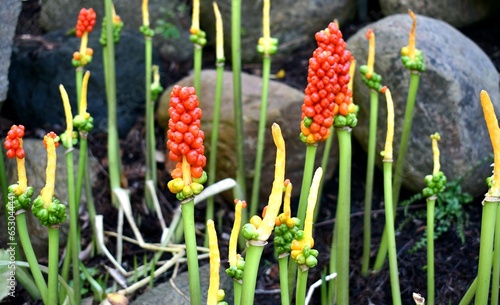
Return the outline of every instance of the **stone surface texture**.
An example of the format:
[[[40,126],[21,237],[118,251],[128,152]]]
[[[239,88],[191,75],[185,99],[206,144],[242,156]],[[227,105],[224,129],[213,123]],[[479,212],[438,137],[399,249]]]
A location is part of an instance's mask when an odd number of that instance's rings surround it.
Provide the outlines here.
[[[450,181],[463,177],[463,189],[475,195],[481,195],[486,189],[485,178],[491,175],[492,149],[479,98],[480,90],[487,90],[498,112],[500,109],[499,75],[489,58],[478,46],[451,26],[443,21],[417,15],[416,47],[423,51],[427,70],[421,74],[414,112],[413,122],[404,171],[404,186],[413,191],[420,191],[424,186],[424,176],[432,173],[433,164],[430,135],[439,131],[442,139],[439,143],[441,154],[441,168]],[[403,126],[404,114],[409,84],[410,74],[401,63],[400,56],[401,47],[406,46],[412,22],[410,17],[405,14],[387,17],[362,29],[348,40],[348,47],[357,59],[358,66],[366,63],[368,44],[365,34],[368,28],[372,28],[376,36],[376,47],[375,72],[381,74],[383,79],[382,83],[390,88],[394,101],[396,119],[395,124],[394,159],[396,160]],[[354,85],[354,100],[360,107],[358,126],[353,129],[353,133],[363,147],[367,148],[369,117],[369,90],[361,81],[360,74],[356,73]],[[387,115],[385,98],[381,95],[379,102],[377,141],[377,151],[382,151],[385,140]],[[376,158],[379,166],[382,158]]]

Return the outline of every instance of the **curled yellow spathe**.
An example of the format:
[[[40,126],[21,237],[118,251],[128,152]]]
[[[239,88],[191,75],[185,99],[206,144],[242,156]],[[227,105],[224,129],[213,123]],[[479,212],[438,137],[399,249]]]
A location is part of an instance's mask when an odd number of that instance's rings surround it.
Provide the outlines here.
[[[407,11],[412,19],[412,27],[409,36],[409,40],[408,45],[402,48],[401,53],[403,55],[408,56],[411,60],[415,59],[415,55],[416,45],[415,40],[416,34],[416,16],[411,9]]]
[[[87,98],[88,84],[90,76],[90,71],[86,71],[83,78],[81,92],[80,104],[79,111],[79,115],[83,118],[87,112]]]
[[[142,3],[142,15],[143,25],[149,27],[150,22],[149,19],[148,2],[148,0],[143,0]]]
[[[27,179],[25,163],[25,158],[18,158],[16,157],[17,168],[18,176],[18,184],[14,192],[16,195],[20,195],[25,192],[25,191],[27,187]],[[19,147],[23,148],[23,139],[19,137]]]
[[[372,29],[369,29],[367,33],[367,37],[369,40],[368,58],[367,63],[368,71],[366,74],[367,78],[370,78],[373,73],[374,69],[375,55],[375,35]]]
[[[356,60],[352,56],[351,59],[349,71],[350,79],[348,85],[348,89],[351,91],[353,91],[353,87],[354,75],[356,67]]]
[[[430,136],[430,137],[432,141],[433,163],[434,164],[433,171],[433,175],[437,174],[440,170],[440,153],[438,145],[438,141],[441,139],[440,134],[436,132],[436,133]]]
[[[273,230],[275,225],[275,221],[281,207],[283,196],[283,189],[285,173],[285,165],[286,161],[285,144],[279,125],[273,122],[272,129],[273,138],[277,149],[275,169],[275,176],[272,188],[271,195],[270,193],[266,214],[259,227],[259,240],[263,241],[267,241]]]
[[[270,0],[264,0],[263,3],[263,37],[265,41],[267,41],[271,38],[270,33]]]
[[[498,125],[498,121],[495,113],[493,105],[487,92],[482,90],[480,94],[480,98],[486,123],[490,137],[493,149],[494,157],[494,168],[493,179],[491,187],[488,193],[489,196],[500,197],[500,189],[499,185],[500,181],[500,129]]]
[[[208,292],[207,297],[207,305],[217,305],[217,298],[219,290],[220,280],[219,272],[220,266],[220,254],[218,244],[217,235],[215,229],[213,220],[209,219],[207,222],[207,229],[209,240],[209,246],[210,268],[210,279]]]
[[[316,206],[318,193],[320,185],[321,180],[323,175],[323,171],[320,166],[315,172],[311,185],[310,190],[306,212],[306,217],[304,223],[304,240],[306,243],[313,244],[312,233],[313,221],[314,215],[314,211]]]
[[[224,49],[223,44],[224,46],[223,31],[223,26],[222,17],[220,11],[216,2],[214,0],[213,5],[213,7],[216,20],[216,58],[219,59],[224,59]]]
[[[63,85],[60,85],[59,88],[64,108],[66,120],[66,132],[69,138],[70,137],[71,137],[73,130],[73,117],[70,104],[68,95]],[[71,143],[71,141],[68,142]]]
[[[231,266],[235,266],[237,262],[238,258],[237,251],[237,245],[238,237],[241,225],[242,212],[243,202],[239,200],[237,200],[235,207],[235,218],[233,226],[230,237],[229,247],[228,252],[229,252],[228,257],[230,267]]]
[[[198,33],[200,29],[200,21],[199,23],[200,15],[200,1],[198,0],[193,0],[192,23],[190,30],[190,33],[193,34],[198,34]]]
[[[47,135],[43,138],[47,146],[47,156],[46,179],[46,183],[44,188],[42,189],[41,194],[43,200],[44,208],[48,208],[51,203],[52,203],[52,199],[54,195],[55,184],[56,172],[56,149],[54,139]]]
[[[394,106],[391,93],[389,89],[386,89],[385,91],[387,107],[387,131],[385,145],[383,153],[383,158],[384,156],[383,162],[393,162],[393,149],[394,127]]]

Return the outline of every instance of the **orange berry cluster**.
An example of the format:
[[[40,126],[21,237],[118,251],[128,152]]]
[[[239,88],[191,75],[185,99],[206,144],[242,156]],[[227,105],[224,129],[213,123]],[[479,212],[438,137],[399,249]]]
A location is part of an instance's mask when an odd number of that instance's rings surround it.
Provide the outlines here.
[[[6,139],[4,143],[4,148],[6,149],[6,153],[7,157],[11,159],[15,157],[22,159],[25,157],[25,152],[21,145],[22,139],[25,133],[25,127],[22,125],[12,125],[11,129],[8,131]]]
[[[346,115],[352,111],[354,113],[354,108],[350,107],[352,92],[348,89],[350,60],[352,56],[350,52],[346,50],[346,44],[342,37],[342,34],[335,23],[328,24],[328,28],[317,33],[315,36],[318,46],[309,61],[308,78],[307,77],[308,84],[305,90],[304,102],[302,106],[302,111],[301,132],[300,137],[303,142],[311,144],[321,141],[325,141],[328,137],[330,132],[329,130],[332,125],[337,114]]]
[[[96,14],[94,10],[92,8],[88,9],[82,8],[79,13],[78,20],[76,26],[76,36],[78,37],[82,37],[83,33],[86,32],[91,32],[96,22]]]
[[[170,116],[169,123],[167,146],[169,150],[169,156],[171,160],[178,163],[177,167],[172,172],[172,178],[182,178],[182,173],[181,164],[184,155],[187,161],[191,166],[190,170],[193,178],[200,178],[203,173],[203,168],[206,164],[206,158],[204,154],[204,147],[203,143],[204,137],[204,133],[200,128],[200,120],[202,116],[202,111],[199,107],[199,101],[196,95],[195,89],[191,87],[174,86],[170,96],[170,106],[168,111]]]
[[[50,138],[54,139],[54,143],[56,148],[59,147],[60,141],[59,143],[60,138],[55,132],[51,131],[52,132],[47,133],[46,137],[52,137]],[[45,148],[47,149],[47,144],[46,139],[44,136],[43,143]]]

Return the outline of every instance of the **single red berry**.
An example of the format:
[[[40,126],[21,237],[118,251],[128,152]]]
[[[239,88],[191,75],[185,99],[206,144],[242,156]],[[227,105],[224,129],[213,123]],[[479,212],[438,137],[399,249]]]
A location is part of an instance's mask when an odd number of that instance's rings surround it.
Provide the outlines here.
[[[16,151],[12,149],[10,149],[6,151],[6,156],[10,159],[14,158],[16,155]]]

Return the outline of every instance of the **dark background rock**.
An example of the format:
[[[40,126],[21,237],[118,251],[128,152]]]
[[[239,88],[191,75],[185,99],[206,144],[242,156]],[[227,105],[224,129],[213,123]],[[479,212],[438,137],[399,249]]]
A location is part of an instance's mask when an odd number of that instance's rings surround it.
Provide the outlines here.
[[[304,93],[285,84],[270,80],[269,88],[268,106],[263,158],[261,183],[260,202],[267,203],[274,178],[274,170],[276,151],[271,132],[271,125],[275,122],[280,125],[286,145],[287,163],[285,176],[294,185],[293,196],[299,196],[302,182],[303,168],[305,159],[306,145],[299,140],[301,112],[301,106],[303,102]],[[251,194],[253,179],[261,99],[262,81],[261,77],[242,73],[242,93],[244,134],[244,152],[247,180],[247,195]],[[229,177],[235,178],[237,165],[237,159],[235,151],[235,132],[233,106],[232,73],[225,71],[224,76],[218,147],[217,180]],[[216,82],[216,72],[212,70],[203,70],[202,75],[202,85],[200,101],[200,107],[203,111],[202,127],[205,132],[205,142],[206,154],[209,155],[214,101],[214,90]],[[168,122],[168,111],[170,90],[167,89],[161,99],[157,112],[159,124],[166,128]],[[333,144],[329,167],[325,177],[329,177],[337,165],[337,153],[336,144]],[[193,86],[193,77],[190,76],[179,81],[178,86]],[[320,166],[324,143],[319,143],[316,166]]]
[[[279,58],[290,56],[297,49],[305,44],[314,43],[314,33],[325,28],[335,18],[342,24],[355,16],[357,1],[342,0],[336,1],[315,0],[311,1],[277,0],[271,2],[270,14],[271,22],[271,36],[279,40],[278,53],[272,57]],[[260,62],[261,56],[255,51],[259,39],[262,35],[262,1],[241,1],[242,8],[241,29],[241,49],[243,62]],[[225,48],[226,57],[231,58],[231,0],[226,0],[217,1],[223,19]],[[207,34],[210,43],[216,43],[211,37],[215,37],[215,19],[211,1],[201,1],[201,12],[202,16],[201,27]]]
[[[193,47],[189,40],[189,30],[191,23],[191,17],[190,6],[183,0],[168,1],[158,0],[149,0],[150,27],[154,29],[162,25],[164,30],[161,34],[155,36],[153,41],[159,53],[166,59],[173,59],[183,61],[191,59]],[[62,30],[66,31],[75,27],[78,15],[81,8],[88,8],[92,7],[96,12],[97,16],[97,22],[96,29],[100,29],[104,12],[104,2],[101,0],[43,0],[40,18],[40,25],[46,31]],[[130,0],[124,0],[120,1],[114,1],[116,11],[124,23],[124,28],[129,31],[139,33],[139,29],[143,22],[141,9],[142,1]]]
[[[69,95],[74,115],[77,108],[75,88],[75,68],[71,65],[72,53],[79,49],[80,39],[73,36],[68,36],[62,31],[54,31],[36,40],[23,40],[14,48],[9,76],[10,82],[8,97],[3,114],[28,128],[45,127],[57,124],[64,126],[65,120],[62,102],[59,91],[59,85],[63,84]],[[125,135],[137,119],[144,111],[144,40],[142,34],[123,31],[120,42],[115,45],[118,128],[121,137]],[[104,73],[102,60],[102,48],[99,42],[100,32],[96,31],[89,36],[89,46],[95,50],[92,62],[85,67],[91,72],[88,91],[88,112],[95,118],[95,130],[104,132],[107,128],[107,104]],[[158,56],[153,56],[153,63],[158,63]]]
[[[442,138],[440,143],[442,171],[446,174],[449,180],[463,178],[463,188],[475,196],[480,195],[486,188],[484,179],[491,174],[491,145],[479,99],[480,90],[488,90],[496,109],[500,109],[499,75],[491,61],[476,44],[445,22],[418,15],[417,20],[417,48],[423,51],[427,68],[425,72],[421,74],[414,114],[414,118],[404,173],[404,186],[416,192],[422,189],[424,176],[431,173],[433,163],[429,135],[439,131]],[[411,26],[411,18],[405,14],[387,17],[360,30],[348,40],[348,47],[357,59],[359,66],[366,63],[368,42],[364,35],[368,28],[372,28],[376,36],[376,50],[375,71],[383,76],[383,84],[390,88],[394,99],[396,123],[394,147],[396,161],[402,129],[410,75],[400,61],[400,48],[408,44],[408,36]],[[352,130],[354,134],[363,147],[367,148],[369,107],[369,92],[357,72],[354,84],[354,100],[360,107],[358,126]],[[382,151],[386,130],[386,113],[385,98],[381,96],[379,104],[377,151]],[[375,158],[380,165],[381,158]]]
[[[0,21],[1,19],[0,28],[0,110],[2,107],[3,103],[7,96],[7,91],[9,83],[8,80],[8,74],[12,48],[12,44],[15,32],[18,17],[21,10],[21,2],[17,0],[4,0],[0,6]]]
[[[498,4],[493,0],[438,0],[432,1],[410,0],[380,0],[381,12],[386,16],[402,13],[406,13],[411,8],[415,13],[426,16],[442,20],[456,27],[461,27],[469,25],[482,20],[490,14],[493,8],[498,8]]]

